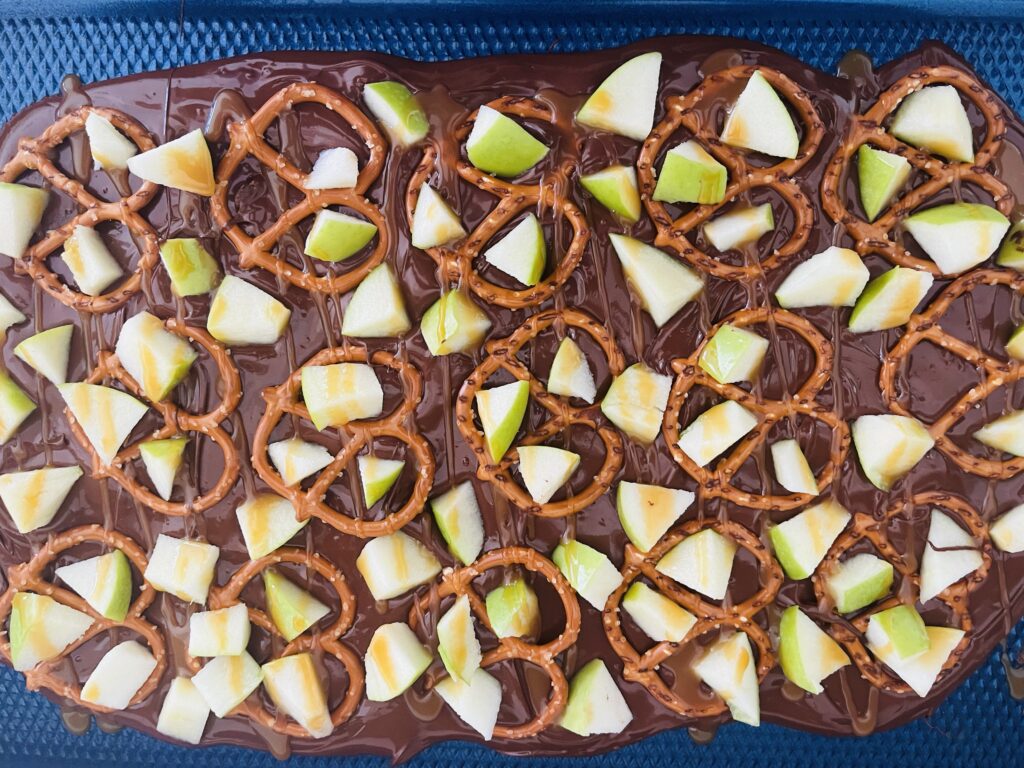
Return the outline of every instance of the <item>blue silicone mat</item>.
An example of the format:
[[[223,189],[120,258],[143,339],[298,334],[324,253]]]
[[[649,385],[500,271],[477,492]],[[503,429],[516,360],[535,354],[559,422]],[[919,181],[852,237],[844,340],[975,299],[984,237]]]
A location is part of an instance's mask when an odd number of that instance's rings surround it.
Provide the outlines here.
[[[585,50],[620,45],[642,37],[678,33],[735,35],[775,46],[827,71],[851,48],[864,49],[880,63],[910,51],[925,39],[936,38],[954,47],[1017,111],[1024,111],[1024,6],[1020,0],[887,2],[883,0],[851,2],[697,2],[588,0],[582,4],[520,0],[515,3],[360,0],[333,3],[329,0],[133,2],[129,0],[0,0],[0,120],[56,89],[62,75],[73,70],[89,81],[268,49],[368,49],[427,60],[499,53]],[[929,719],[864,739],[830,739],[772,727],[723,727],[710,745],[698,746],[682,731],[666,733],[609,755],[586,759],[587,768],[726,767],[915,766],[1024,765],[1024,703],[1012,699],[998,652]],[[106,734],[94,728],[79,738],[64,731],[56,708],[36,694],[25,693],[21,676],[0,666],[0,766],[190,766],[194,768],[254,768],[283,765],[365,767],[387,765],[383,759],[294,758],[284,764],[263,753],[229,747],[187,751],[130,731]],[[579,758],[522,760],[498,756],[481,747],[451,743],[437,746],[411,760],[409,766],[579,766]],[[1013,632],[1008,648],[1013,658],[1024,636],[1024,624]]]

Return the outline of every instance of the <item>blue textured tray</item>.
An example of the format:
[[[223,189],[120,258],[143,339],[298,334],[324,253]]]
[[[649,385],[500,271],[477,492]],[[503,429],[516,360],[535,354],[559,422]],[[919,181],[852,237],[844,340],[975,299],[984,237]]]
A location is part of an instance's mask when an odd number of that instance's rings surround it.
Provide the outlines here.
[[[125,0],[0,0],[0,121],[56,88],[62,75],[73,70],[89,81],[268,49],[371,49],[419,59],[439,59],[508,52],[571,51],[619,45],[642,37],[678,33],[734,35],[776,46],[826,71],[850,48],[866,49],[879,63],[901,55],[931,37],[956,48],[1013,107],[1024,112],[1024,4],[1019,0],[890,2],[878,0],[820,3],[797,0],[767,3],[648,0],[624,8],[621,0],[588,0],[578,8],[569,2],[466,0],[460,3],[313,0],[137,2]],[[669,732],[606,756],[587,759],[587,767],[621,766],[663,768],[680,766],[725,767],[914,766],[1023,765],[1024,704],[1011,698],[997,652],[928,720],[863,739],[830,739],[772,727],[725,726],[709,746],[694,745],[684,731]],[[184,762],[194,768],[253,768],[282,765],[265,753],[229,748],[187,751],[130,731],[107,735],[95,728],[80,738],[64,731],[56,708],[37,695],[25,693],[21,676],[0,666],[0,766],[172,766]],[[527,761],[500,757],[481,747],[453,743],[436,746],[409,763],[418,767],[527,765]],[[386,765],[381,759],[294,758],[287,765],[361,767]],[[530,765],[581,765],[578,759],[530,760]],[[1024,637],[1024,624],[1011,636],[1011,656]]]

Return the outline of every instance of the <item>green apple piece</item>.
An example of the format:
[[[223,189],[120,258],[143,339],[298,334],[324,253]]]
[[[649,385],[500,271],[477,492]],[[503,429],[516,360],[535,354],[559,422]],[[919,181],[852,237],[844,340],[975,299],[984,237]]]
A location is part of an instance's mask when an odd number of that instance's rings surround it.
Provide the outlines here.
[[[623,481],[618,486],[616,500],[618,517],[625,533],[632,543],[643,552],[648,552],[683,514],[688,507],[694,502],[695,496],[692,492],[659,486]]]
[[[989,526],[989,533],[993,543],[999,550],[1013,554],[1024,550],[1024,504],[1020,504],[1003,514]]]
[[[74,229],[73,234],[64,242],[61,257],[71,274],[80,291],[86,295],[99,296],[116,281],[123,276],[124,271],[107,247],[101,235],[94,229],[78,224]]]
[[[461,682],[469,684],[482,659],[481,647],[475,631],[472,611],[468,596],[464,594],[459,596],[451,608],[442,616],[437,625],[438,650],[445,667],[451,676]]]
[[[357,461],[359,474],[362,482],[365,506],[369,508],[386,495],[401,474],[406,461],[385,459],[370,455],[359,455]]]
[[[179,297],[186,297],[207,294],[215,288],[220,278],[220,267],[216,261],[203,246],[199,240],[194,238],[176,238],[164,241],[160,247],[160,257],[171,282],[172,291]]]
[[[125,369],[140,386],[145,396],[152,402],[159,402],[166,399],[172,391],[187,375],[198,355],[185,339],[167,330],[163,322],[148,312],[143,311],[124,321],[115,349],[119,361]]]
[[[758,417],[735,401],[726,400],[703,412],[682,432],[678,441],[678,447],[693,461],[699,466],[705,466],[741,439],[758,425]]]
[[[748,636],[743,632],[736,632],[716,641],[693,666],[695,673],[707,685],[727,704],[734,719],[753,726],[760,726],[759,688],[756,663]]]
[[[720,252],[737,249],[757,241],[762,236],[774,230],[775,226],[772,208],[770,202],[761,205],[735,208],[709,221],[703,227],[704,237]]]
[[[973,433],[973,437],[980,442],[994,449],[1017,456],[1024,456],[1024,410],[1018,410],[1005,414]]]
[[[519,460],[518,465],[524,483],[533,500],[538,504],[546,504],[558,489],[568,481],[580,463],[580,455],[563,449],[547,446],[523,446],[518,449]]]
[[[854,306],[870,278],[870,273],[856,252],[850,249],[832,246],[795,267],[787,276],[777,290],[775,296],[781,306],[788,309],[821,306]]]
[[[355,420],[373,418],[380,415],[383,409],[383,390],[373,368],[366,363],[338,363],[324,366],[306,366],[302,368],[301,381],[303,400],[311,420],[318,430],[322,431],[329,427],[339,427]]]
[[[508,178],[519,176],[548,155],[548,148],[512,118],[484,104],[479,109],[466,144],[467,156],[472,164],[487,173]]]
[[[476,348],[481,344],[491,326],[491,322],[487,315],[469,296],[465,290],[453,290],[443,293],[440,297],[424,314],[421,321],[421,331],[425,342],[432,355],[439,356],[460,352],[467,352]]]
[[[870,281],[859,297],[849,320],[849,329],[855,333],[878,331],[902,326],[908,322],[915,309],[931,288],[934,278],[928,273],[910,268],[895,267]]]
[[[572,338],[566,336],[561,341],[551,366],[547,384],[547,392],[561,396],[578,398],[588,403],[593,403],[596,396],[596,385],[593,374],[584,353]]]
[[[965,634],[963,630],[955,628],[928,626],[927,630],[929,646],[927,651],[911,659],[902,659],[889,647],[876,648],[868,645],[874,654],[915,691],[918,696],[923,697],[927,696],[949,657],[958,646]]]
[[[126,393],[109,387],[85,383],[62,384],[58,388],[71,414],[85,433],[103,465],[111,465],[119,449],[148,410],[148,406]]]
[[[939,594],[948,587],[977,570],[984,562],[975,539],[949,516],[937,510],[932,510],[927,541],[920,568],[920,588],[919,601],[923,604]]]
[[[441,570],[441,564],[431,551],[420,542],[401,531],[372,539],[363,548],[355,563],[375,600],[384,601],[398,596],[420,585],[431,581]]]
[[[484,529],[482,517],[472,482],[467,481],[453,487],[448,491],[430,501],[430,505],[436,523],[452,554],[465,565],[472,563],[479,555],[483,547],[484,539]]]
[[[96,166],[107,171],[114,170],[126,170],[128,159],[138,154],[138,147],[118,130],[109,120],[96,112],[89,112],[84,125],[91,154]]]
[[[476,406],[491,459],[496,463],[500,462],[511,445],[522,424],[527,408],[530,394],[528,381],[517,380],[511,383],[478,391],[475,396]]]
[[[334,147],[322,151],[318,156],[310,172],[303,183],[303,187],[308,190],[333,189],[348,189],[356,186],[359,172],[358,165],[358,158],[352,150],[346,147]]]
[[[1024,326],[1018,326],[1012,333],[1006,344],[1006,349],[1009,356],[1017,360],[1024,360]]]
[[[492,630],[499,639],[508,637],[535,638],[539,635],[541,627],[541,619],[538,599],[536,593],[520,576],[511,581],[495,588],[486,595],[485,602],[488,619]]]
[[[366,676],[366,695],[368,700],[380,702],[392,700],[400,695],[417,681],[432,661],[432,655],[422,644],[407,624],[397,622],[380,626],[374,633],[367,648],[365,660]]]
[[[674,147],[666,154],[653,195],[653,200],[674,203],[718,204],[724,199],[728,176],[727,168],[711,155],[696,140],[689,140]]]
[[[642,308],[648,312],[659,328],[669,321],[682,307],[697,297],[704,287],[701,276],[664,252],[633,238],[613,233],[609,236],[628,282],[639,298]]]
[[[835,605],[836,610],[842,614],[851,614],[870,605],[888,594],[893,584],[894,569],[890,563],[870,553],[861,553],[839,563],[835,570],[826,577],[826,588]]]
[[[890,203],[909,178],[912,168],[908,160],[902,156],[875,148],[865,143],[858,149],[858,188],[861,203],[868,221],[874,221],[881,212],[888,207]]]
[[[189,635],[188,654],[193,657],[236,656],[246,651],[251,633],[251,625],[246,605],[239,603],[226,608],[194,613],[189,617]]]
[[[535,214],[530,213],[506,235],[482,254],[486,262],[526,286],[534,286],[542,279],[547,260],[547,251],[542,227]]]
[[[818,483],[797,440],[793,439],[787,439],[771,444],[771,456],[777,482],[788,492],[814,495],[818,495]]]
[[[319,739],[330,735],[334,728],[323,687],[312,655],[308,652],[300,652],[272,660],[262,666],[263,684],[278,710],[294,720],[305,729],[310,736]]]
[[[146,682],[157,666],[157,660],[147,647],[136,641],[125,641],[115,646],[103,656],[83,686],[81,696],[83,701],[113,710],[124,710],[131,704],[133,698]]]
[[[49,194],[47,190],[16,183],[0,182],[0,253],[13,259],[20,259],[27,249],[33,235],[41,220],[49,199]]]
[[[854,445],[861,468],[871,483],[881,490],[888,491],[896,481],[909,472],[934,445],[934,440],[922,423],[913,418],[890,414],[862,416],[854,421],[851,428]]]
[[[363,98],[368,108],[381,124],[394,144],[406,147],[417,143],[427,136],[429,129],[428,120],[418,100],[404,84],[392,80],[365,84],[363,91]]]
[[[209,589],[214,577],[216,565],[219,555],[219,548],[205,542],[171,537],[165,534],[159,534],[144,575],[145,581],[156,590],[169,593],[184,601],[202,604],[206,602]]]
[[[916,213],[903,220],[904,227],[937,265],[943,274],[955,274],[965,271],[989,258],[997,249],[1010,225],[1009,220],[995,208],[985,205],[960,202],[932,208]]]
[[[15,670],[23,672],[33,669],[37,664],[59,657],[67,647],[79,639],[93,625],[93,618],[85,613],[59,603],[51,597],[28,592],[17,592],[13,598],[8,632],[12,665]]]
[[[871,615],[866,633],[869,648],[878,656],[893,656],[902,660],[909,660],[926,652],[930,646],[929,636],[923,620],[919,613],[911,605],[899,605]]]
[[[851,518],[850,513],[834,499],[828,499],[805,510],[771,529],[770,536],[776,556],[789,579],[801,580],[809,577],[819,565],[835,540],[845,528]]]
[[[254,560],[269,554],[291,540],[299,531],[305,527],[308,521],[297,521],[295,508],[289,500],[271,493],[263,493],[250,498],[238,506],[236,514],[249,557]]]
[[[641,582],[634,582],[626,593],[622,601],[622,606],[630,617],[645,634],[653,640],[661,642],[681,643],[698,620],[695,616],[672,600]]]
[[[12,438],[24,422],[36,410],[36,405],[26,393],[13,380],[6,371],[0,369],[0,446]]]
[[[66,324],[43,331],[27,338],[18,344],[13,350],[15,355],[26,363],[52,383],[58,385],[66,383],[71,340],[73,335],[74,325]]]
[[[997,265],[1014,268],[1018,270],[1024,270],[1024,221],[1018,221],[1012,224],[1008,234],[1004,240],[996,260]]]
[[[388,338],[400,336],[412,328],[406,309],[400,286],[391,268],[386,262],[374,268],[363,280],[355,290],[345,310],[342,326],[342,333],[346,336],[362,338]]]
[[[641,214],[641,203],[635,170],[632,166],[612,165],[600,171],[580,176],[581,184],[602,206],[630,223],[638,222]]]
[[[0,293],[0,334],[5,334],[8,329],[14,325],[24,322],[27,318],[7,297]]]
[[[598,734],[616,734],[624,730],[633,719],[633,715],[614,679],[602,659],[596,658],[584,665],[572,678],[567,703],[559,723],[564,728],[580,736],[586,737]]]
[[[649,52],[630,59],[614,70],[589,97],[577,114],[576,119],[580,124],[618,134],[639,141],[646,139],[653,126],[658,93],[659,77],[662,55],[658,52]]]
[[[236,656],[219,656],[211,659],[191,680],[209,707],[218,718],[226,717],[258,688],[264,678],[261,667],[246,651]]]
[[[201,742],[210,713],[210,709],[202,695],[190,678],[180,676],[172,680],[162,704],[155,729],[163,735],[196,746]]]
[[[259,345],[273,344],[280,338],[288,324],[292,312],[283,303],[256,286],[229,274],[222,281],[211,304],[207,322],[207,329],[214,338],[228,346]]]
[[[768,340],[752,331],[726,323],[717,330],[702,351],[699,360],[699,366],[719,383],[733,383],[753,380],[761,366],[769,345]]]
[[[494,677],[482,669],[477,668],[466,683],[450,677],[440,680],[433,689],[464,722],[478,732],[486,741],[492,738],[502,699],[502,690],[500,682]]]
[[[337,262],[347,259],[362,250],[373,238],[377,232],[377,227],[370,222],[325,208],[318,212],[304,245],[304,254],[318,260],[328,262]]]
[[[554,551],[552,559],[577,593],[599,611],[604,609],[609,597],[622,583],[622,577],[619,571],[605,554],[575,539],[569,539],[559,544]]]
[[[268,445],[268,454],[274,466],[287,486],[293,486],[326,467],[333,461],[334,457],[327,449],[318,444],[307,442],[296,436]]]
[[[330,608],[272,568],[262,571],[268,611],[273,623],[289,643],[330,613]]]
[[[794,159],[799,151],[799,138],[796,126],[785,103],[765,77],[759,71],[755,71],[729,113],[719,139],[727,145],[743,148],[775,157]]]
[[[642,363],[635,363],[613,380],[601,404],[602,413],[616,426],[633,439],[645,444],[652,444],[661,430],[664,412],[667,405],[673,378],[655,372]]]
[[[20,533],[25,534],[47,525],[53,520],[72,488],[83,473],[79,466],[59,467],[49,467],[0,475],[0,498]]]
[[[706,528],[685,538],[666,553],[656,565],[656,570],[681,584],[715,600],[723,600],[727,593],[737,547],[735,542],[710,528]]]
[[[115,549],[108,553],[76,562],[56,569],[54,574],[101,615],[116,622],[123,622],[131,603],[132,583],[131,566],[125,554],[120,549]]]
[[[441,196],[431,185],[425,183],[421,186],[413,215],[411,234],[412,246],[424,250],[448,244],[466,236],[466,232],[458,216]]]
[[[974,158],[972,130],[969,119],[957,89],[951,85],[938,85],[923,88],[907,96],[900,105],[888,129],[891,135],[918,148],[954,161],[973,162]]]
[[[216,185],[211,154],[202,130],[197,128],[185,135],[127,159],[126,164],[131,173],[145,181],[207,197],[214,193]]]
[[[837,642],[797,607],[793,605],[784,610],[779,625],[779,659],[785,677],[799,687],[812,694],[820,694],[823,690],[822,681],[841,668],[850,664],[850,659]]]

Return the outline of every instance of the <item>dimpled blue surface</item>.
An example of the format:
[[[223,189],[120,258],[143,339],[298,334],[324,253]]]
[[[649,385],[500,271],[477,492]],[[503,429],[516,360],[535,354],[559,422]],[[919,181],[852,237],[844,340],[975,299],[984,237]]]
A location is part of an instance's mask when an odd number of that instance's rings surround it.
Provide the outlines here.
[[[882,0],[854,3],[771,2],[685,3],[650,1],[629,5],[603,0],[574,4],[531,0],[500,4],[481,2],[334,3],[324,0],[272,3],[144,3],[119,0],[0,0],[0,120],[55,90],[62,74],[75,70],[86,82],[266,49],[370,49],[418,59],[438,59],[511,52],[571,51],[613,46],[648,36],[677,33],[734,35],[776,46],[826,71],[850,48],[864,49],[880,63],[905,53],[927,38],[940,39],[957,49],[1012,106],[1024,112],[1024,25],[1017,0],[922,2],[893,7]],[[666,733],[609,755],[585,759],[587,768],[726,767],[913,766],[1023,765],[1024,704],[1011,698],[997,652],[928,720],[863,739],[830,739],[770,726],[723,728],[709,746],[698,746],[683,732]],[[282,765],[264,753],[228,748],[186,751],[130,731],[107,735],[95,728],[78,738],[63,730],[57,709],[38,695],[25,692],[21,676],[0,666],[0,766],[168,766],[184,764],[196,768],[253,768]],[[581,758],[520,760],[498,757],[485,748],[451,743],[436,746],[411,761],[412,766],[583,765]],[[382,759],[294,758],[287,765],[357,768],[387,765]],[[1024,637],[1024,628],[1018,627],[1010,638],[1011,656]]]

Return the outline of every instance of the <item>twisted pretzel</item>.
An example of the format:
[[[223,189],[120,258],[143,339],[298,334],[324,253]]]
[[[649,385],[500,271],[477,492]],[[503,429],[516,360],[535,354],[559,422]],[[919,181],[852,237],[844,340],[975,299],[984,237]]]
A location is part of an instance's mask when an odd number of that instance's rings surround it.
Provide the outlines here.
[[[329,88],[312,82],[298,82],[286,86],[272,96],[249,119],[242,116],[228,124],[230,143],[217,168],[217,186],[210,202],[214,219],[238,251],[240,265],[244,268],[258,267],[308,292],[324,294],[342,294],[354,288],[369,272],[383,261],[391,241],[391,226],[379,209],[364,196],[380,174],[384,161],[386,145],[374,123],[351,101]],[[265,132],[281,114],[297,104],[320,104],[346,121],[361,138],[369,150],[369,158],[359,173],[355,186],[350,189],[304,189],[305,175],[283,154],[272,148],[265,140]],[[279,242],[304,219],[333,204],[356,211],[377,227],[377,244],[368,258],[357,267],[344,273],[321,276],[294,267],[272,252]],[[267,230],[252,238],[234,221],[228,202],[228,190],[231,179],[245,158],[252,155],[262,166],[283,179],[303,195],[302,201],[282,213]]]
[[[438,266],[441,277],[450,283],[468,286],[471,291],[487,303],[514,309],[537,306],[550,298],[566,282],[581,260],[590,237],[590,226],[583,214],[569,198],[570,179],[575,170],[575,163],[568,160],[549,172],[536,184],[516,184],[492,176],[459,159],[456,169],[461,178],[497,198],[499,203],[466,238],[453,245],[425,249]],[[480,276],[472,263],[496,233],[525,210],[552,209],[569,223],[573,231],[572,239],[553,272],[534,286],[520,290],[501,287]],[[532,98],[506,96],[489,102],[487,106],[505,114],[522,118],[555,123],[555,116],[549,107]],[[406,198],[407,217],[410,225],[421,188],[434,169],[438,154],[437,146],[427,145],[419,165],[410,180]],[[461,142],[467,139],[477,116],[475,111],[455,132],[455,138]]]
[[[539,667],[551,680],[551,694],[545,707],[532,721],[518,725],[496,725],[493,737],[500,739],[519,739],[534,736],[558,721],[567,703],[568,682],[555,657],[565,652],[577,641],[581,626],[581,613],[574,591],[557,567],[537,551],[526,547],[508,547],[487,552],[471,565],[443,571],[440,583],[418,598],[409,613],[409,624],[416,631],[426,611],[447,597],[467,595],[473,612],[479,622],[493,631],[487,614],[485,602],[471,582],[490,569],[519,566],[544,578],[555,590],[562,604],[566,619],[565,629],[556,637],[545,643],[533,643],[518,637],[500,638],[496,647],[484,653],[480,666],[488,667],[503,661],[522,660]]]
[[[674,459],[700,486],[706,498],[721,497],[746,507],[777,510],[790,510],[810,502],[815,496],[799,493],[783,495],[749,493],[734,486],[731,479],[742,465],[766,439],[772,426],[783,419],[801,415],[823,423],[832,430],[831,456],[817,479],[819,493],[823,492],[833,481],[848,451],[850,443],[849,427],[835,412],[819,404],[815,398],[830,378],[833,358],[832,345],[809,321],[793,313],[768,306],[737,311],[711,329],[702,343],[690,357],[674,360],[672,366],[676,374],[664,416],[663,431],[665,439]],[[811,347],[815,355],[815,368],[798,390],[788,399],[781,401],[765,400],[733,384],[721,384],[699,366],[699,357],[721,325],[730,324],[743,328],[772,322],[797,334]],[[724,398],[735,401],[758,416],[758,425],[712,467],[698,465],[677,445],[680,435],[680,413],[694,386],[707,388]]]
[[[316,517],[344,533],[363,538],[382,536],[399,530],[423,509],[431,489],[436,465],[432,449],[412,424],[413,413],[422,396],[422,377],[412,364],[382,350],[369,354],[365,349],[336,348],[322,350],[303,366],[316,366],[347,362],[367,363],[392,369],[402,379],[404,398],[400,405],[389,414],[376,419],[355,421],[338,428],[344,444],[331,463],[318,474],[312,486],[304,492],[300,485],[288,486],[269,461],[268,444],[277,425],[286,414],[310,421],[307,407],[300,402],[302,367],[293,372],[283,384],[263,390],[267,407],[257,427],[253,442],[253,464],[258,474],[275,492],[292,502],[298,521]],[[376,521],[356,519],[333,509],[324,500],[331,484],[351,465],[362,448],[378,437],[393,437],[406,445],[417,466],[417,476],[411,496],[399,509]]]
[[[564,517],[584,509],[606,493],[623,463],[622,441],[617,431],[598,423],[597,416],[599,405],[575,408],[567,398],[549,393],[544,386],[517,357],[520,350],[544,331],[557,324],[576,328],[588,334],[603,350],[612,376],[620,374],[624,367],[624,359],[608,329],[582,312],[566,309],[552,309],[533,315],[506,339],[489,341],[485,346],[487,356],[462,384],[456,404],[456,424],[477,457],[479,478],[490,483],[519,508],[542,517]],[[552,415],[537,429],[527,433],[519,445],[540,445],[560,432],[578,425],[595,431],[604,444],[605,456],[602,466],[586,489],[559,501],[537,504],[511,476],[511,467],[518,462],[518,446],[513,446],[498,463],[493,463],[487,448],[484,436],[475,424],[472,405],[478,392],[490,377],[499,370],[505,370],[518,380],[528,382],[531,397]]]
[[[143,615],[155,599],[156,591],[144,586],[132,603],[124,620],[117,622],[102,616],[76,593],[45,581],[43,573],[62,552],[84,543],[93,542],[122,551],[141,576],[147,567],[146,553],[131,539],[116,531],[106,529],[98,525],[87,525],[51,535],[36,555],[26,563],[8,568],[8,588],[0,598],[0,626],[4,625],[10,615],[15,595],[19,592],[29,592],[48,596],[60,603],[90,616],[94,622],[82,636],[63,650],[58,657],[40,663],[24,673],[27,690],[46,689],[81,706],[100,713],[110,713],[112,709],[83,699],[81,684],[66,680],[57,667],[77,649],[98,635],[119,628],[130,630],[148,645],[157,663],[153,671],[132,698],[129,705],[134,705],[148,698],[155,690],[167,667],[165,643],[162,632],[144,619]],[[9,640],[0,636],[0,654],[9,663],[13,662]]]
[[[792,176],[810,160],[817,151],[825,133],[825,128],[810,98],[797,83],[778,71],[760,66],[739,66],[708,75],[690,94],[668,98],[665,116],[644,142],[637,163],[638,182],[643,202],[657,230],[655,245],[670,248],[700,271],[727,280],[750,280],[761,270],[767,272],[779,266],[802,250],[814,225],[814,208]],[[745,151],[723,144],[715,134],[716,127],[702,108],[703,104],[751,77],[758,71],[797,113],[804,127],[804,134],[796,158],[784,160],[765,168],[748,165]],[[761,186],[780,195],[794,214],[793,232],[783,245],[759,261],[759,271],[752,265],[731,265],[718,260],[694,245],[689,236],[731,201]],[[687,131],[728,169],[728,184],[722,202],[709,205],[697,205],[676,219],[672,219],[664,204],[652,199],[656,182],[654,166],[665,143],[681,128]]]
[[[28,275],[51,296],[67,306],[83,312],[102,314],[118,309],[141,289],[143,279],[156,265],[159,257],[157,233],[140,212],[152,199],[159,188],[154,182],[144,181],[137,192],[106,202],[93,195],[84,184],[67,176],[52,159],[54,151],[70,136],[84,130],[85,122],[90,114],[96,114],[108,120],[143,152],[157,146],[148,130],[128,115],[115,109],[84,106],[60,118],[36,138],[25,137],[19,140],[17,153],[0,172],[0,182],[14,182],[27,171],[36,171],[48,185],[61,191],[78,204],[82,211],[56,229],[49,231],[14,262],[17,271]],[[118,221],[129,230],[140,251],[140,257],[135,270],[107,292],[95,297],[76,291],[64,283],[47,265],[47,258],[61,248],[77,226],[93,227],[105,221]]]
[[[757,650],[757,671],[759,683],[776,664],[770,636],[755,620],[756,615],[773,602],[783,582],[782,570],[762,541],[744,526],[731,520],[689,520],[668,534],[649,553],[643,553],[631,544],[626,544],[622,584],[611,594],[603,614],[604,627],[610,645],[623,661],[625,679],[642,684],[655,699],[679,715],[695,718],[711,717],[724,713],[728,707],[720,700],[699,703],[688,701],[670,688],[658,673],[658,667],[668,659],[710,632],[726,627],[746,633]],[[739,604],[728,606],[710,602],[656,570],[657,563],[675,546],[688,537],[706,529],[713,529],[753,555],[758,562],[761,587],[756,594]],[[642,654],[634,647],[623,632],[619,613],[622,600],[633,582],[642,577],[647,579],[663,594],[698,617],[697,622],[681,643],[659,642]]]
[[[863,115],[852,120],[849,134],[830,161],[821,182],[823,208],[831,220],[841,224],[855,241],[856,250],[862,255],[879,254],[894,264],[926,271],[934,275],[943,274],[933,261],[916,257],[890,236],[903,217],[925,203],[943,189],[964,182],[975,184],[991,195],[997,208],[1007,216],[1012,211],[1015,201],[1011,189],[987,169],[999,152],[1006,130],[1005,116],[994,94],[968,73],[949,66],[921,67],[899,80],[879,96],[875,104]],[[945,161],[908,145],[889,134],[882,126],[886,118],[895,111],[904,98],[926,86],[945,83],[954,87],[975,105],[985,118],[986,135],[972,162]],[[904,156],[916,170],[930,177],[897,199],[873,222],[865,221],[850,211],[843,193],[849,165],[860,147],[865,144]]]

